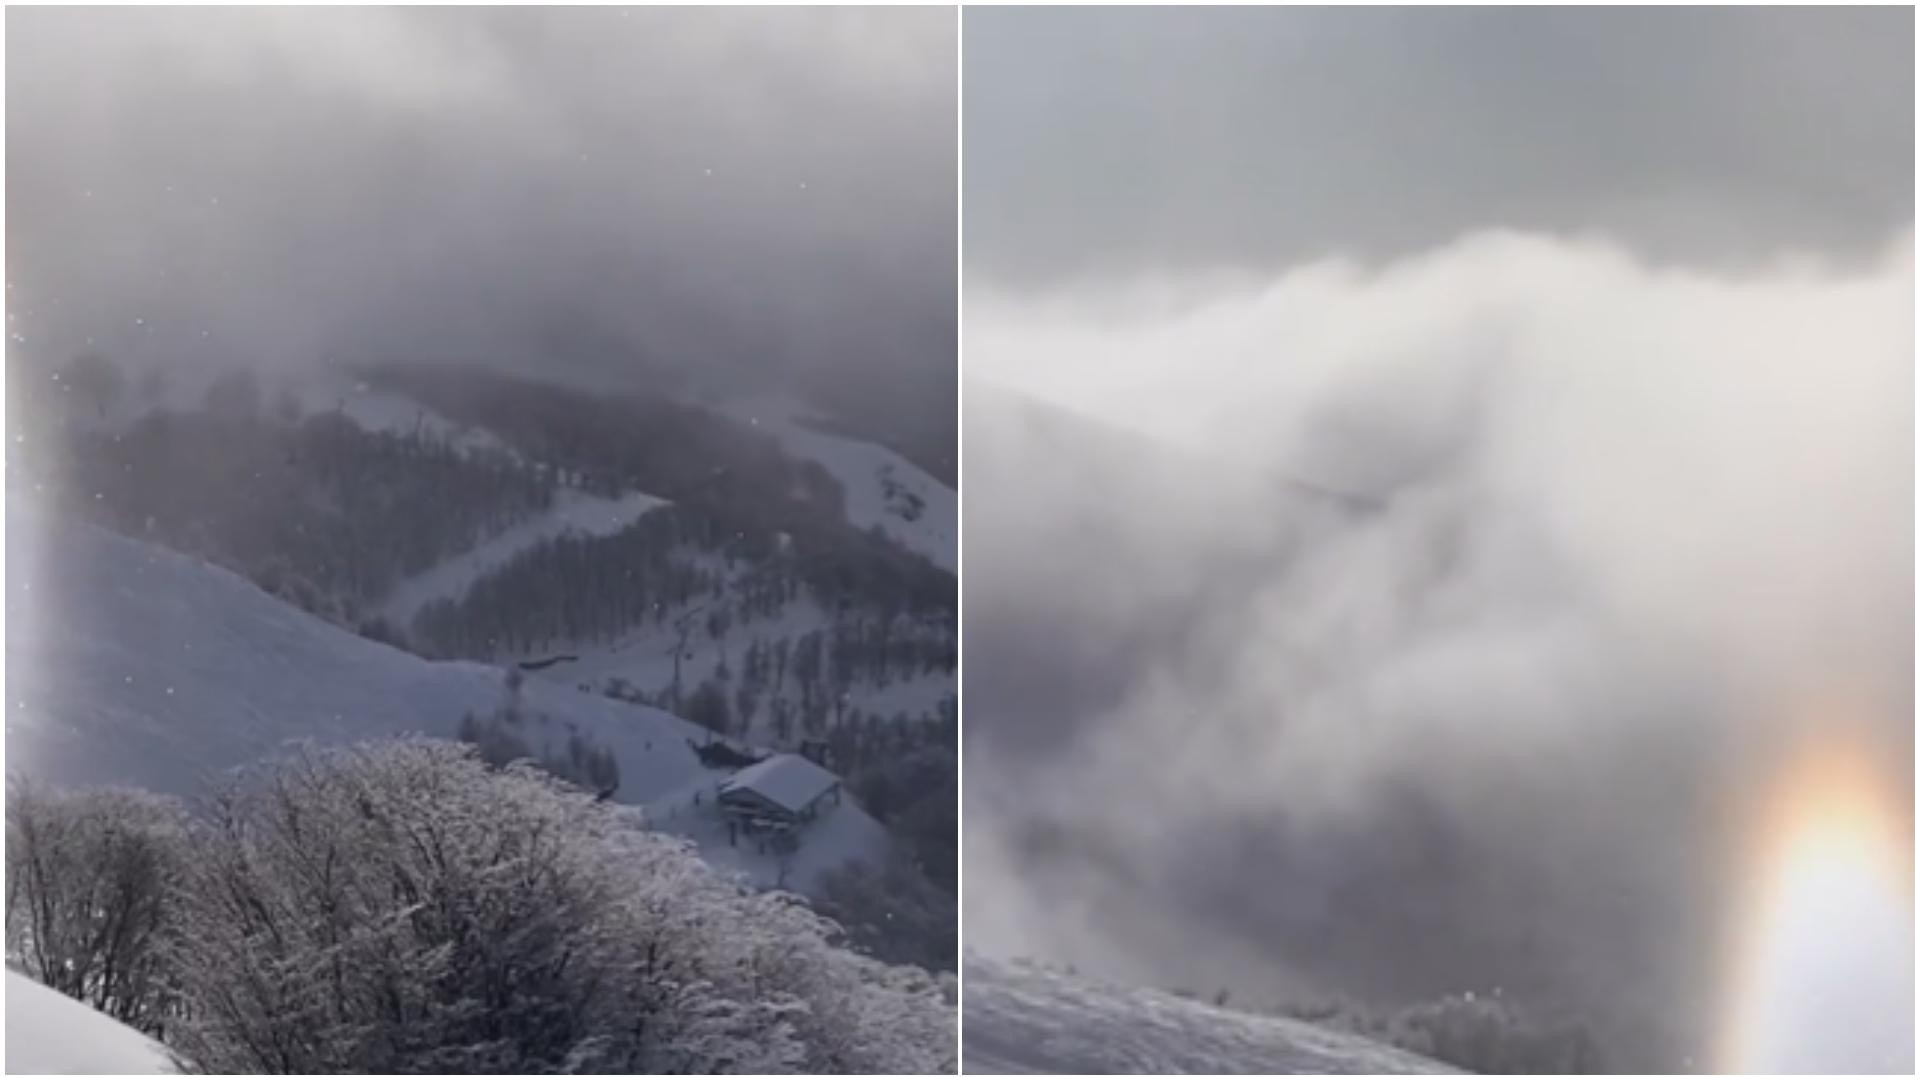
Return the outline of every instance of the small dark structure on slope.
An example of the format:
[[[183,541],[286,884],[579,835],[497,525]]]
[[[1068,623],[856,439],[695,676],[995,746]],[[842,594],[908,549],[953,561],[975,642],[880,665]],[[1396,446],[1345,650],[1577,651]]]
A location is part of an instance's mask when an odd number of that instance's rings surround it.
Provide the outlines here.
[[[761,757],[735,748],[722,740],[701,744],[691,738],[685,739],[704,767],[714,769],[731,769],[746,768],[761,761]]]

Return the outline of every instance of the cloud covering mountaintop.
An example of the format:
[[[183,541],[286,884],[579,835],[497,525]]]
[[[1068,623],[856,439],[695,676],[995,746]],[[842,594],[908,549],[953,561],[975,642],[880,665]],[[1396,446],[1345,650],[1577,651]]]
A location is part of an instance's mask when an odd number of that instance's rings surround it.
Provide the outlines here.
[[[13,333],[56,358],[93,346],[130,365],[203,359],[286,365],[321,357],[472,358],[570,375],[632,380],[635,371],[701,368],[704,381],[874,383],[867,391],[930,397],[952,412],[956,286],[956,13],[930,10],[296,9],[48,9],[8,13],[8,281]]]

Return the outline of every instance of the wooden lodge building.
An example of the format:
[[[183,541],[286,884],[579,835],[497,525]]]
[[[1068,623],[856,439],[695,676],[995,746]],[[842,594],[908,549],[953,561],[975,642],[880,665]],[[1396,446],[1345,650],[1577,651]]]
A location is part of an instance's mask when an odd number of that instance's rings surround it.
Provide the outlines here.
[[[718,802],[725,815],[747,833],[770,831],[795,831],[842,801],[842,783],[836,775],[801,755],[778,753],[737,771],[718,785]]]

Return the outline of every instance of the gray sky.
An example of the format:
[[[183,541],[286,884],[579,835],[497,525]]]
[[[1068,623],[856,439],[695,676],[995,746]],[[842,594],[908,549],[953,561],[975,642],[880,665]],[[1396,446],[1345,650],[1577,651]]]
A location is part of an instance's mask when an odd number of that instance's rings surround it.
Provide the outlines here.
[[[979,8],[965,13],[966,272],[1021,285],[1164,270],[1268,268],[1336,252],[1382,257],[1430,247],[1482,226],[1609,231],[1649,256],[1736,262],[1786,244],[1870,255],[1885,231],[1915,215],[1915,132],[1906,103],[1915,99],[1914,12],[1906,9],[1036,9]]]
[[[32,9],[7,12],[7,263],[15,331],[56,357],[89,338],[130,365],[187,356],[298,364],[320,354],[466,356],[587,371],[627,371],[635,360],[782,375],[803,371],[937,398],[955,411],[957,17],[951,10],[281,9],[227,9]]]

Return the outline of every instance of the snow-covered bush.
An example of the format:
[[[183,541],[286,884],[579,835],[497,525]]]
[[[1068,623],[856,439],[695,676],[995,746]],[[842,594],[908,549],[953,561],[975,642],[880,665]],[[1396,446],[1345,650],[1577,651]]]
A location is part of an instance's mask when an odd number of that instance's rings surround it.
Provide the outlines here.
[[[1488,994],[1469,992],[1451,994],[1392,1010],[1380,1010],[1343,998],[1323,998],[1304,1001],[1292,1000],[1274,1008],[1282,1016],[1349,1032],[1477,1073],[1585,1073],[1606,1072],[1594,1035],[1584,1023],[1564,1016],[1552,1016],[1514,1002],[1497,990]]]
[[[833,945],[836,928],[784,891],[744,893],[679,846],[652,841],[654,850],[676,849],[674,856],[655,858],[649,874],[676,879],[653,890],[644,913],[667,952],[691,955],[690,963],[674,971],[677,978],[708,982],[721,996],[761,1000],[771,1006],[785,1005],[784,1018],[804,1052],[802,1067],[810,1073],[954,1073],[957,1061],[956,1012],[947,983],[914,966],[889,966]],[[672,907],[698,909],[699,915],[672,914]],[[626,832],[624,841],[637,842],[650,836]]]
[[[169,1005],[163,972],[164,940],[177,917],[176,885],[185,861],[185,817],[173,801],[130,790],[63,792],[40,789],[23,782],[9,782],[6,809],[6,948],[8,961],[54,989],[85,1002],[136,1028],[151,1032],[161,1029]]]
[[[924,972],[888,968],[831,945],[832,925],[786,897],[749,893],[719,877],[684,843],[645,831],[630,810],[598,802],[527,765],[490,769],[464,745],[404,740],[352,749],[306,752],[253,772],[214,799],[186,877],[186,913],[169,968],[188,1009],[168,1030],[169,1045],[209,1072],[925,1072],[954,1070],[956,1059],[955,1011]]]
[[[1402,1010],[1389,1021],[1384,1036],[1395,1045],[1478,1073],[1601,1073],[1594,1040],[1585,1027],[1575,1022],[1541,1020],[1495,997],[1469,994],[1449,996]]]

